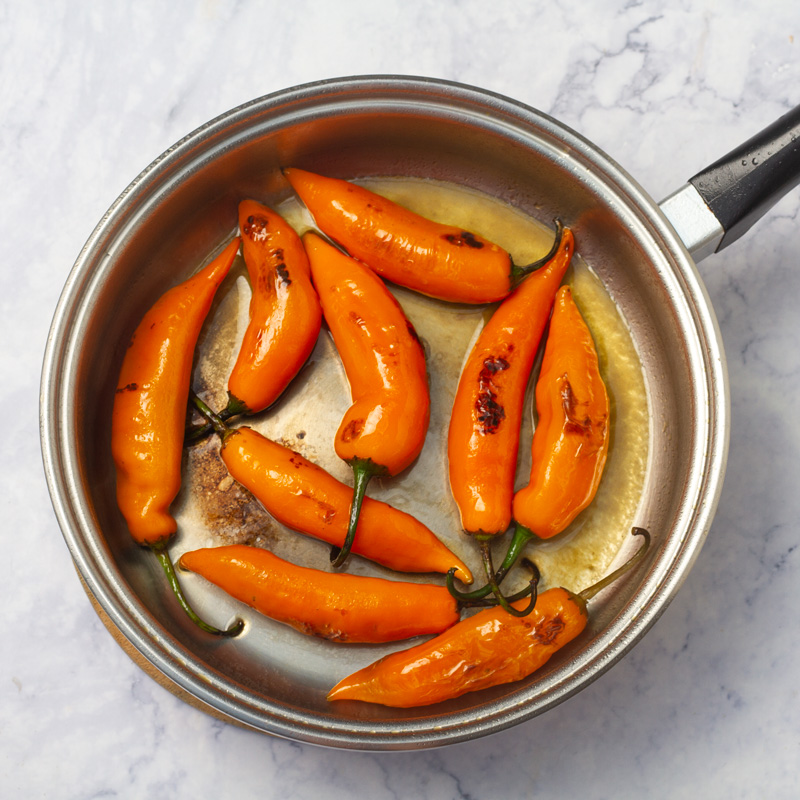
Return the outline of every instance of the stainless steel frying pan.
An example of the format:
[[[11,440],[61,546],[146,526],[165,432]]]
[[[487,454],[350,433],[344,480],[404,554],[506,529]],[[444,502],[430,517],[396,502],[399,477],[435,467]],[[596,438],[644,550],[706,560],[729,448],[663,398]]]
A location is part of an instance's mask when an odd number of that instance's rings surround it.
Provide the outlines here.
[[[406,749],[442,745],[488,734],[537,715],[584,687],[621,657],[654,623],[684,580],[709,528],[722,485],[728,438],[729,404],[725,365],[718,329],[694,261],[734,241],[760,213],[800,179],[800,112],[796,109],[750,143],[695,178],[658,205],[624,171],[589,142],[543,114],[505,98],[470,87],[426,79],[381,76],[316,83],[274,94],[233,110],[184,138],[146,169],[110,208],[87,242],[67,280],[50,332],[42,377],[41,428],[44,462],[55,511],[76,566],[98,603],[132,646],[172,684],[231,721],[300,741],[353,749]],[[530,679],[428,708],[403,710],[326,703],[325,692],[338,678],[378,657],[383,649],[337,647],[254,621],[237,641],[211,641],[188,622],[171,597],[150,554],[133,545],[116,506],[109,438],[112,397],[125,345],[140,316],[164,290],[191,272],[235,229],[237,201],[247,196],[279,200],[288,194],[277,168],[288,163],[339,176],[412,175],[447,180],[484,191],[547,223],[557,215],[574,229],[581,255],[603,281],[629,327],[644,367],[651,417],[649,460],[636,522],[654,532],[654,546],[640,569],[592,602],[590,626],[582,636]],[[237,610],[219,597],[206,611],[224,624]],[[325,405],[319,397],[300,411],[310,419]],[[180,536],[193,526],[184,518]]]

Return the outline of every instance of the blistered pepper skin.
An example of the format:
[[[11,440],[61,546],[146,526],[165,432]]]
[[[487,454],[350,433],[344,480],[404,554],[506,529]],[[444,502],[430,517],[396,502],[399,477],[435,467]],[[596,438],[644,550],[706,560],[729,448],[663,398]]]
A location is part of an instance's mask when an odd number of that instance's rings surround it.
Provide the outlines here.
[[[340,547],[347,531],[352,489],[297,453],[263,436],[249,427],[243,426],[237,428],[224,438],[220,454],[232,477],[250,491],[279,522],[288,527]],[[363,505],[353,552],[397,571],[413,573],[435,572],[444,573],[456,566],[458,579],[471,584],[472,577],[468,568],[424,525],[411,515],[377,500],[365,497]]]
[[[391,642],[419,635],[441,632],[457,622],[459,615],[457,604],[444,587],[338,573],[331,573],[292,564],[263,549],[244,545],[233,545],[190,551],[181,557],[181,566],[203,576],[235,598],[271,618],[289,625],[303,633],[336,642],[367,643]]]
[[[308,260],[300,239],[292,227],[276,212],[253,200],[246,200],[239,204],[239,223],[242,239],[242,251],[252,290],[248,323],[239,352],[228,382],[231,410],[257,413],[271,406],[280,396],[309,357],[317,340],[321,325],[322,313],[318,298],[312,284]]]
[[[557,295],[536,392],[538,420],[532,443],[532,466],[529,484],[516,493],[513,503],[513,514],[515,521],[543,539],[551,538],[564,530],[593,500],[599,486],[608,454],[610,405],[607,391],[601,376],[596,348],[590,332],[574,301],[569,286],[564,286]]]
[[[194,276],[165,293],[145,315],[135,332],[124,357],[117,386],[112,415],[112,453],[116,468],[118,504],[133,537],[141,545],[154,545],[166,541],[177,529],[176,521],[168,511],[181,486],[181,467],[186,411],[195,345],[217,289],[229,271],[240,245],[238,236],[206,267]]]
[[[427,295],[450,301],[477,304],[502,300],[513,288],[513,265],[507,252],[492,242],[461,228],[433,222],[377,194],[350,182],[318,175],[296,168],[290,168],[283,171],[300,198],[312,214],[319,229],[384,278]]]
[[[463,368],[454,401],[448,434],[448,466],[451,491],[459,509],[463,530],[474,534],[496,535],[506,532],[511,520],[517,457],[526,388],[543,333],[546,327],[558,288],[569,266],[574,250],[574,240],[570,229],[564,229],[557,251],[547,264],[525,279],[517,289],[500,304],[482,331]]]
[[[533,611],[525,617],[515,617],[500,608],[487,609],[467,618],[430,640],[409,649],[393,653],[340,681],[328,694],[329,701],[356,700],[403,708],[430,705],[486,688],[523,679],[543,666],[551,656],[583,631],[588,621],[586,606],[581,598],[562,588],[553,588],[541,594]],[[522,600],[512,605],[520,609],[527,601]]]

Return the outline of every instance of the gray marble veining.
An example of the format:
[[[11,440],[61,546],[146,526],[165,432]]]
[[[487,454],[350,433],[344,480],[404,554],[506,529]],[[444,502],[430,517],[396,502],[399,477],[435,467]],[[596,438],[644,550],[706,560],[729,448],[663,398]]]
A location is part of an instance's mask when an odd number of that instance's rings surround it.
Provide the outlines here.
[[[483,740],[430,752],[371,754],[331,751],[270,738],[214,720],[179,700],[140,671],[109,636],[81,589],[50,507],[38,447],[37,397],[42,355],[52,313],[72,262],[105,209],[144,166],[189,131],[233,106],[288,85],[347,74],[398,73],[429,75],[483,86],[551,113],[603,148],[659,200],[696,172],[800,101],[800,16],[793,0],[644,2],[433,2],[204,2],[88,4],[38,1],[0,4],[0,163],[4,257],[0,273],[0,406],[5,424],[0,457],[5,576],[2,585],[5,631],[0,653],[0,797],[125,797],[170,798],[214,796],[424,798],[790,798],[800,796],[800,721],[796,672],[800,633],[794,612],[800,600],[800,427],[794,407],[800,396],[799,315],[800,189],[788,194],[742,241],[700,265],[722,332],[729,364],[733,424],[727,477],[715,523],[691,574],[664,616],[626,658],[579,695],[531,722]]]

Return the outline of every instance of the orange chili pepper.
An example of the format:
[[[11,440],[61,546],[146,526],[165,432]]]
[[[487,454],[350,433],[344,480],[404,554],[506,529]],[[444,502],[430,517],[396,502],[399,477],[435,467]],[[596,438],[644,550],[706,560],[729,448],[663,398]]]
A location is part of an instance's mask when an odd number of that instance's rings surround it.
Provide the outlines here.
[[[303,239],[309,258],[313,278],[325,317],[349,380],[353,403],[344,416],[334,440],[335,452],[354,469],[354,488],[348,532],[342,547],[331,555],[335,566],[341,565],[349,552],[355,535],[361,506],[368,482],[375,475],[395,475],[410,465],[422,449],[429,424],[430,402],[424,350],[411,323],[394,297],[374,272],[313,234],[307,234]]]
[[[322,315],[318,297],[312,285],[307,256],[297,233],[280,215],[254,200],[244,200],[239,204],[238,215],[243,245],[242,250],[252,290],[249,312],[249,322],[228,382],[228,405],[219,415],[225,420],[237,415],[258,413],[274,404],[310,356],[319,334]],[[187,432],[186,442],[194,443],[211,431],[211,425],[207,424],[190,428]]]
[[[536,393],[538,420],[532,443],[532,466],[529,484],[516,493],[511,508],[516,524],[514,534],[504,560],[494,576],[494,583],[499,584],[521,554],[526,544],[534,538],[548,539],[562,532],[595,498],[606,462],[609,442],[609,399],[600,373],[598,359],[592,336],[573,299],[569,286],[560,289],[556,299]],[[454,591],[450,575],[447,585],[458,600],[485,596],[486,588],[467,593]]]
[[[166,547],[167,541],[177,530],[177,523],[168,510],[181,486],[182,444],[194,348],[217,289],[229,271],[240,245],[238,236],[206,267],[197,274],[164,294],[146,314],[134,333],[122,364],[112,415],[112,453],[116,467],[118,504],[134,540],[155,552],[183,608],[197,624],[212,633],[223,633],[202,622],[189,607],[178,585]],[[237,633],[238,626],[224,633]]]
[[[541,338],[548,321],[557,290],[571,261],[574,250],[574,236],[557,221],[556,239],[545,266],[526,279],[496,310],[482,331],[463,368],[455,397],[448,435],[448,459],[451,491],[459,509],[463,529],[476,537],[489,582],[482,592],[491,591],[508,613],[523,613],[509,606],[502,597],[491,561],[489,539],[507,530],[511,520],[515,472],[525,392]],[[457,597],[467,597],[453,590],[451,575],[447,584]]]
[[[513,503],[513,519],[542,539],[551,538],[565,529],[579,513],[591,503],[597,491],[606,461],[609,442],[609,399],[600,372],[597,354],[591,334],[574,301],[569,286],[563,286],[557,295],[541,370],[536,389],[538,421],[532,443],[532,465],[529,485],[517,491]]]
[[[221,457],[232,477],[253,494],[273,517],[286,526],[339,548],[345,541],[353,491],[324,470],[293,451],[263,436],[249,427],[228,428],[196,397],[198,408],[212,419],[222,440]],[[412,516],[380,501],[365,497],[352,552],[395,570],[405,572],[446,572],[453,567],[460,580],[470,584],[473,579],[468,568],[422,523]]]
[[[459,607],[445,587],[338,573],[329,573],[292,564],[261,548],[241,545],[201,549],[186,553],[180,559],[180,566],[201,575],[235,598],[271,618],[291,626],[303,633],[337,642],[368,643],[390,642],[424,634],[440,633],[459,620]]]
[[[449,301],[468,303],[487,303],[503,300],[526,275],[538,268],[539,262],[522,267],[515,265],[507,252],[492,242],[462,228],[436,223],[358,185],[342,180],[325,177],[296,168],[288,168],[283,171],[295,191],[311,213],[319,229],[334,240],[354,257],[362,261],[386,279],[428,295]]]
[[[465,619],[434,638],[409,649],[393,653],[340,681],[328,694],[328,700],[358,700],[396,707],[416,707],[444,701],[469,692],[523,679],[544,665],[552,655],[581,633],[588,622],[587,602],[602,589],[628,571],[644,557],[651,538],[646,530],[634,528],[633,533],[644,537],[644,543],[628,562],[597,583],[577,594],[563,588],[550,589],[539,596],[534,610],[525,617],[511,616],[502,608],[487,609]]]
[[[494,573],[489,552],[484,551],[484,562],[492,572],[488,586],[466,593],[457,591],[452,584],[452,575],[448,575],[448,587],[457,599],[466,600],[485,596],[491,591],[498,596],[497,587],[521,554],[526,544],[534,538],[548,539],[563,531],[577,515],[591,503],[599,486],[607,456],[609,435],[609,399],[600,373],[598,358],[591,334],[575,304],[569,286],[560,288],[556,297],[541,369],[536,388],[538,420],[532,443],[532,466],[529,485],[517,491],[512,504],[512,515],[516,524],[511,543],[499,569]]]
[[[253,290],[250,308],[250,321],[228,384],[230,399],[228,410],[233,413],[257,413],[273,404],[311,354],[320,330],[322,314],[318,298],[312,284],[308,260],[300,239],[292,227],[279,215],[265,206],[252,200],[245,200],[239,206],[239,224],[243,242],[243,254]]]
[[[510,523],[516,462],[525,392],[538,348],[551,311],[557,290],[570,263],[574,250],[574,240],[570,229],[561,231],[560,226],[556,251],[545,266],[527,279],[498,307],[482,331],[463,368],[454,401],[448,435],[448,459],[451,490],[460,512],[463,529],[472,535],[489,536],[505,533]]]

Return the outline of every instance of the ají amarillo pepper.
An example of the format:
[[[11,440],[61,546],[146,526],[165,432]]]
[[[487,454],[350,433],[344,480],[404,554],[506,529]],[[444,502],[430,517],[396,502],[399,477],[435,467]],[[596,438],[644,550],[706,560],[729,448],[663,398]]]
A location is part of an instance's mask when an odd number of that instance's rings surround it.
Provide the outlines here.
[[[356,531],[361,506],[368,482],[373,476],[396,475],[412,463],[423,447],[430,419],[430,400],[424,351],[416,332],[397,301],[375,272],[310,232],[303,238],[323,312],[349,381],[353,403],[344,415],[334,440],[335,453],[354,468],[354,489],[347,535],[341,548],[331,553],[334,566],[342,565],[350,550]]]
[[[346,538],[353,490],[298,453],[265,437],[248,426],[229,428],[196,396],[194,401],[198,408],[213,421],[222,443],[220,455],[231,476],[254,495],[271,515],[284,525],[340,548]],[[383,502],[367,497],[363,503],[353,552],[393,570],[410,573],[445,572],[452,568],[461,581],[472,583],[472,576],[466,565],[445,546],[429,528],[412,516]]]
[[[593,338],[567,286],[563,286],[557,294],[541,369],[536,388],[537,426],[533,435],[530,483],[515,494],[511,509],[516,525],[511,545],[495,577],[500,581],[519,556],[528,542],[535,538],[548,539],[562,532],[593,500],[599,487],[607,458],[610,432],[609,420],[610,406]]]
[[[571,231],[557,222],[556,240],[546,265],[529,277],[500,304],[481,332],[462,370],[454,401],[448,435],[448,465],[451,491],[460,512],[462,528],[477,539],[487,564],[489,540],[507,530],[511,521],[517,456],[525,393],[535,358],[560,284],[569,266],[574,250],[574,240]]]
[[[443,633],[417,646],[391,654],[343,679],[328,694],[328,700],[357,700],[395,707],[416,707],[440,702],[474,691],[523,679],[541,667],[557,652],[581,633],[588,622],[588,601],[601,590],[640,562],[648,549],[650,536],[644,529],[634,528],[633,533],[644,537],[644,543],[628,562],[598,582],[577,594],[563,588],[552,588],[539,595],[534,610],[525,617],[514,617],[500,607],[483,610],[463,620]]]
[[[540,538],[547,539],[563,531],[576,516],[591,503],[597,491],[606,461],[609,442],[609,398],[600,373],[597,353],[591,334],[574,301],[570,287],[564,286],[558,291],[543,361],[536,389],[538,421],[532,443],[532,465],[529,485],[516,493],[513,503],[513,514],[516,522],[529,528]]]
[[[300,238],[292,227],[277,212],[249,198],[241,202],[238,211],[243,256],[248,272],[252,292],[249,311],[249,320],[237,358],[228,380],[228,404],[220,415],[224,420],[237,415],[258,413],[274,404],[310,356],[320,332],[322,314],[318,298],[312,284],[308,260]],[[196,441],[212,429],[208,425],[192,428],[187,435],[187,442]]]
[[[364,643],[390,642],[424,634],[439,633],[459,621],[459,606],[445,587],[323,571],[295,565],[261,548],[244,545],[232,545],[202,549],[184,553],[180,560],[181,567],[199,574],[231,595],[264,615],[293,627],[303,633],[337,642]]]
[[[149,548],[156,554],[181,605],[193,621],[209,633],[233,635],[241,629],[240,622],[223,632],[203,622],[189,606],[179,586],[167,548],[168,541],[177,532],[177,522],[168,509],[181,487],[181,464],[187,401],[189,393],[193,354],[200,331],[217,289],[229,271],[240,245],[238,236],[209,265],[192,277],[166,292],[146,314],[134,333],[123,360],[112,412],[112,453],[116,468],[118,505],[136,542]]]
[[[322,176],[296,168],[285,168],[284,174],[313,217],[320,230],[340,245],[352,256],[364,262],[386,279],[424,294],[448,301],[477,304],[495,302],[503,299],[529,274],[540,266],[540,261],[523,267],[515,265],[508,253],[497,245],[472,232],[429,220],[379,195],[351,182]]]
[[[538,348],[550,315],[558,288],[570,263],[574,248],[574,240],[570,229],[562,230],[559,225],[556,251],[545,266],[531,276],[500,304],[481,332],[462,369],[454,401],[448,433],[448,465],[451,489],[460,513],[462,528],[469,533],[492,535],[505,533],[510,523],[516,461],[525,392]]]

